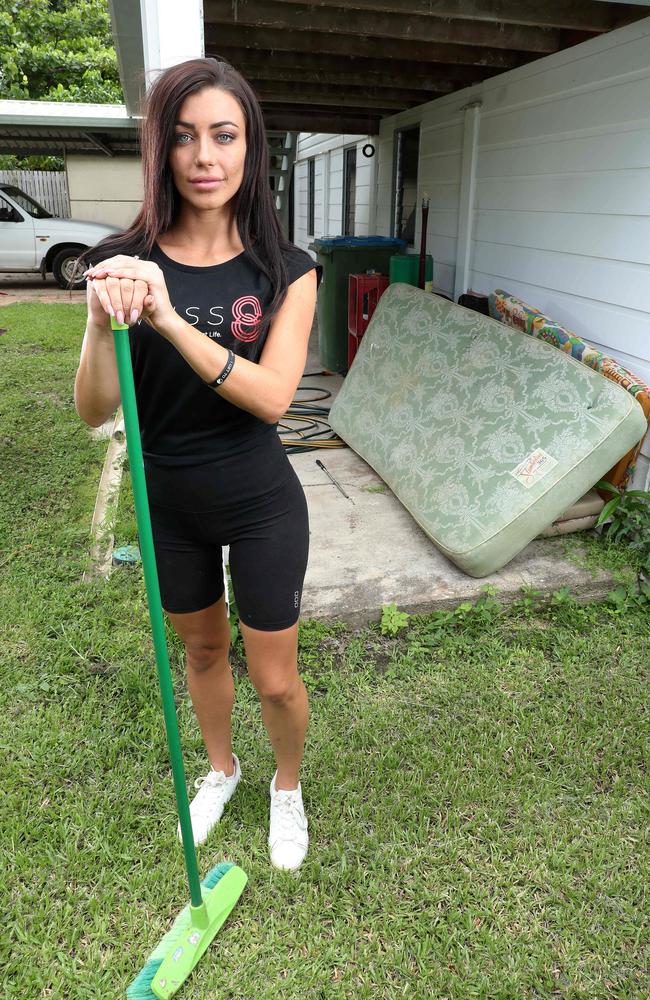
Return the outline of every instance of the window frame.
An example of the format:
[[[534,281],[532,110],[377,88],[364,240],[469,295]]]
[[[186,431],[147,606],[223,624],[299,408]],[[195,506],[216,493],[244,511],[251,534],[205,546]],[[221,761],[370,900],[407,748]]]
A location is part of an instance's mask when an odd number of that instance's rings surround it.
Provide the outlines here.
[[[307,236],[315,237],[315,157],[312,157],[307,160],[308,168],[307,197],[308,205]]]
[[[356,225],[356,184],[357,160],[357,144],[343,148],[343,180],[342,191],[343,195],[342,216],[342,235],[354,236]],[[352,232],[348,232],[347,220],[350,208],[350,199],[349,180],[351,171],[349,166],[352,152],[354,155],[353,172],[354,188],[354,200],[351,224]]]
[[[415,122],[410,124],[394,129],[393,136],[393,154],[392,177],[391,208],[391,216],[390,235],[393,237],[399,237],[397,222],[398,222],[398,206],[397,202],[398,188],[398,168],[402,153],[403,136],[405,132],[413,131],[417,130],[418,136],[418,168],[419,166],[419,150],[421,139],[421,134],[422,122]],[[400,222],[403,227],[404,219],[400,217]],[[413,247],[415,243],[406,245]],[[416,175],[416,187],[418,179]]]

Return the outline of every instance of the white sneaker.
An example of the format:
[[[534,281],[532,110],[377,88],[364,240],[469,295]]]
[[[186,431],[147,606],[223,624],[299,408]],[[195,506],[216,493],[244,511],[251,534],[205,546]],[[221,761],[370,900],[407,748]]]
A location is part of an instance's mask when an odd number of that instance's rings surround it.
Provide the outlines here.
[[[308,821],[304,812],[300,782],[295,790],[275,790],[277,769],[270,784],[271,805],[270,810],[270,829],[268,841],[271,862],[277,869],[294,870],[300,866],[307,852],[309,839],[308,834]]]
[[[240,762],[233,752],[234,770],[232,775],[226,776],[224,771],[211,770],[207,775],[196,779],[194,786],[199,789],[198,793],[190,804],[190,813],[195,846],[204,843],[213,827],[217,824],[221,817],[225,806],[233,794],[241,776]],[[178,836],[182,843],[182,834],[179,822],[178,827]]]

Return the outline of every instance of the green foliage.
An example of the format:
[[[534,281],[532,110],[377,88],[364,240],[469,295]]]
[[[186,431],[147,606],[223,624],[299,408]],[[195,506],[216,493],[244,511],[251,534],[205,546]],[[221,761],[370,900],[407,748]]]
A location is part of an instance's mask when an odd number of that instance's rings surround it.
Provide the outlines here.
[[[536,606],[542,597],[542,593],[533,586],[525,583],[520,589],[522,596],[514,602],[513,607],[522,613],[526,617],[530,618],[533,614]]]
[[[24,99],[66,102],[123,103],[123,98],[113,41],[107,0],[16,0],[0,6],[0,99]],[[57,158],[38,157],[23,159],[5,155],[0,160],[0,169],[60,169]]]
[[[464,628],[470,631],[477,627],[481,629],[495,621],[497,617],[503,613],[503,607],[496,598],[497,588],[489,584],[481,587],[482,594],[475,603],[468,601],[463,602],[451,610],[436,611],[424,617],[422,624],[418,623],[405,634],[408,641],[407,652],[408,657],[417,657],[423,653],[430,652],[440,646],[446,638],[455,631]]]
[[[597,521],[597,526],[603,525],[603,537],[610,542],[624,545],[635,554],[638,560],[638,592],[633,592],[621,586],[610,594],[610,600],[617,606],[621,607],[630,602],[642,604],[650,602],[650,493],[642,490],[630,490],[623,492],[611,484],[601,481],[596,485],[614,494],[613,498],[605,505]]]
[[[0,98],[68,101],[85,101],[103,103],[122,102],[122,95],[111,31],[108,3],[104,0],[61,0],[55,3],[44,0],[18,0],[0,12]]]
[[[63,157],[53,156],[41,156],[19,157],[12,155],[0,155],[0,170],[25,170],[48,171],[62,171],[65,167],[65,161]]]
[[[382,634],[397,635],[395,634],[407,625],[410,617],[408,613],[399,611],[395,603],[382,606],[381,629]]]
[[[616,494],[604,507],[597,521],[597,526],[607,521],[606,535],[614,541],[624,541],[630,548],[650,557],[650,493],[642,490],[629,490],[623,493],[609,484],[603,484]]]

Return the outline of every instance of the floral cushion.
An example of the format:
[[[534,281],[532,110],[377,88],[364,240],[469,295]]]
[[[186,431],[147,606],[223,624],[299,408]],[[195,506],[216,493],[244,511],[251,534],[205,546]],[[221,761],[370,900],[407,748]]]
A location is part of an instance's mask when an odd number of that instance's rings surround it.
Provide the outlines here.
[[[573,333],[513,295],[497,288],[489,297],[490,315],[502,323],[543,340],[566,353],[625,388],[640,404],[650,425],[650,387],[641,379],[631,373],[615,359],[602,353]],[[622,489],[626,488],[634,472],[638,456],[644,437],[601,478]],[[602,491],[604,498],[610,498],[612,494]]]

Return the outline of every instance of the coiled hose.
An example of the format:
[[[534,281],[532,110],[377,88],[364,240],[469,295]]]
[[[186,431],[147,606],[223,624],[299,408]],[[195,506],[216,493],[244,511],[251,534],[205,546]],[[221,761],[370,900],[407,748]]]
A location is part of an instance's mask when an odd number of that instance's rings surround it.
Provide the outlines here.
[[[328,419],[330,407],[317,405],[321,400],[331,399],[331,392],[321,387],[306,385],[301,384],[297,387],[297,396],[278,423],[278,432],[287,454],[301,453],[306,451],[346,447],[345,442],[332,430]],[[330,373],[320,372],[305,373],[302,379]]]

